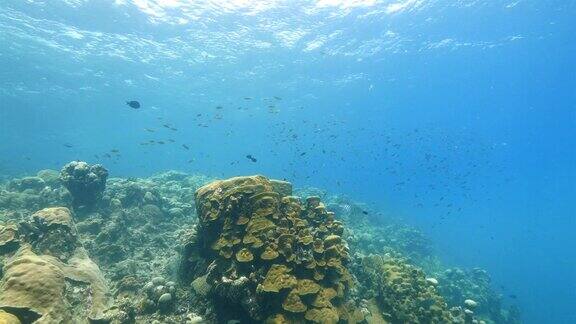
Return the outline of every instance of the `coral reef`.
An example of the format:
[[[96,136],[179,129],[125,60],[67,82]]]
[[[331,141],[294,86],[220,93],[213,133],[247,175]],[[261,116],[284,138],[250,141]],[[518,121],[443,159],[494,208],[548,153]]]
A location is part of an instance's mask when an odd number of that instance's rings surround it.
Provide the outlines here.
[[[380,309],[384,314],[386,321],[394,323],[454,323],[459,322],[451,313],[442,297],[437,292],[433,283],[428,282],[422,271],[408,264],[401,259],[385,255],[371,255],[362,259],[363,277],[362,281],[371,284],[366,288],[371,291],[368,297],[372,295],[376,300]]]
[[[435,256],[429,242],[421,232],[352,200],[317,189],[296,190],[300,196],[314,196],[303,201],[292,196],[292,185],[285,181],[269,180],[263,177],[246,177],[214,182],[200,189],[214,179],[172,171],[146,178],[111,178],[96,196],[90,208],[80,207],[60,180],[60,172],[52,170],[43,170],[34,175],[17,178],[3,178],[0,186],[0,323],[56,322],[141,323],[249,323],[269,321],[273,323],[308,322],[330,323],[341,322],[394,323],[395,309],[408,317],[450,315],[455,322],[518,323],[518,313],[502,306],[483,270],[446,270]],[[402,273],[395,280],[375,274],[371,264],[386,264],[386,270]],[[40,286],[50,290],[45,297],[30,298]],[[377,262],[368,262],[372,258],[383,258]],[[432,300],[435,311],[429,311]]]
[[[196,191],[196,202],[199,220],[196,246],[204,264],[208,264],[203,284],[194,283],[200,291],[206,287],[215,298],[223,300],[235,306],[239,316],[252,320],[274,323],[293,323],[307,321],[321,323],[337,323],[340,319],[352,323],[363,321],[362,314],[355,313],[354,307],[347,298],[353,279],[346,266],[349,260],[347,245],[341,237],[344,229],[342,223],[336,220],[333,213],[328,212],[318,197],[309,197],[303,206],[298,198],[291,196],[291,186],[285,182],[271,181],[262,176],[250,176],[212,182]]]
[[[43,170],[38,172],[36,176],[31,176],[13,179],[7,182],[2,187],[0,184],[0,218],[24,220],[32,213],[43,208],[57,206],[68,206],[71,199],[70,195],[66,189],[61,186],[58,180],[58,172],[53,170]]]
[[[108,175],[108,171],[102,166],[98,164],[92,165],[82,161],[72,161],[64,166],[60,173],[60,180],[64,186],[71,193],[73,200],[72,202],[75,209],[84,207],[87,208],[92,208],[94,205],[100,198],[105,188]]]
[[[449,305],[459,305],[464,303],[467,309],[473,312],[479,318],[483,319],[487,322],[510,324],[516,324],[521,322],[519,316],[518,310],[514,308],[506,309],[502,306],[502,299],[500,295],[494,292],[491,286],[491,281],[490,277],[486,271],[482,269],[476,268],[465,270],[457,268],[451,268],[443,271],[439,274],[440,283],[438,289]]]
[[[97,208],[77,223],[78,232],[85,246],[110,280],[115,303],[104,315],[107,320],[123,323],[134,321],[138,323],[184,323],[198,321],[201,316],[191,310],[189,289],[178,284],[176,280],[181,250],[189,239],[195,235],[194,225],[196,221],[195,215],[194,192],[209,179],[203,176],[192,176],[174,172],[169,172],[145,179],[131,178],[127,179],[113,178],[108,180],[107,187]],[[212,312],[203,309],[202,314]],[[194,305],[195,310],[202,306]]]

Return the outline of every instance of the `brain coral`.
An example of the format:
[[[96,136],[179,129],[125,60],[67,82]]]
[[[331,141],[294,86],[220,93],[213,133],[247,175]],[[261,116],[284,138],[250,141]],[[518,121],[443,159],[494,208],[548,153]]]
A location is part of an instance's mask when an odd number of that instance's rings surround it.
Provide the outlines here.
[[[34,252],[38,254],[47,254],[58,258],[61,260],[67,260],[72,256],[80,244],[78,240],[76,229],[73,221],[72,214],[68,208],[62,207],[54,207],[40,210],[33,214],[31,218],[31,226],[28,227],[28,241],[31,245]]]
[[[3,324],[19,324],[21,323],[19,319],[15,316],[11,314],[4,311],[0,310],[0,323]]]
[[[64,207],[53,207],[43,209],[33,214],[32,217],[35,221],[42,224],[46,226],[62,226],[70,228],[73,228],[73,220],[72,215],[69,209]]]
[[[55,259],[48,256],[39,256],[35,254],[28,249],[22,249],[4,268],[5,273],[0,286],[0,307],[5,308],[10,306],[10,312],[25,318],[28,312],[32,312],[39,318],[38,323],[55,323],[70,322],[71,318],[64,301],[63,294],[65,286],[65,278],[63,270],[55,264]]]
[[[109,306],[110,298],[106,283],[98,267],[88,256],[85,250],[77,239],[75,228],[70,211],[64,207],[44,209],[32,215],[31,222],[24,225],[25,231],[20,247],[4,266],[4,274],[0,283],[0,309],[17,316],[27,324],[37,319],[37,323],[84,323],[102,318],[104,310]]]
[[[352,323],[359,322],[363,319],[351,318],[349,308],[345,307],[348,291],[352,284],[352,278],[346,266],[349,261],[347,244],[341,237],[344,227],[324,206],[318,197],[308,197],[304,203],[298,198],[291,196],[291,186],[288,182],[272,181],[262,176],[249,176],[213,182],[197,190],[196,203],[199,219],[197,243],[200,253],[210,265],[206,278],[215,293],[226,298],[243,309],[253,321],[265,321],[271,323],[299,323],[307,320],[320,323],[335,323],[342,320]]]

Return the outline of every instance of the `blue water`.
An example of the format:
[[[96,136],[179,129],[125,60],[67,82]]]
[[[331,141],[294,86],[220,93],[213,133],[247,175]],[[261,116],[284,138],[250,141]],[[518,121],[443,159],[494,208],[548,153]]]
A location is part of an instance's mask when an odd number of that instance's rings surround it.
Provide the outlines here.
[[[258,173],[291,181],[298,186],[316,186],[366,202],[376,218],[382,213],[400,216],[430,236],[447,264],[487,268],[503,295],[506,303],[519,305],[526,323],[576,323],[576,287],[575,216],[576,209],[576,1],[497,0],[297,1],[218,0],[208,1],[132,0],[100,1],[78,0],[43,1],[3,0],[0,5],[0,174],[17,175],[60,166],[74,158],[104,164],[115,176],[143,176],[170,169],[222,177]],[[135,111],[124,102],[137,99],[143,106]],[[152,139],[166,144],[141,145]],[[245,158],[250,153],[258,162]]]

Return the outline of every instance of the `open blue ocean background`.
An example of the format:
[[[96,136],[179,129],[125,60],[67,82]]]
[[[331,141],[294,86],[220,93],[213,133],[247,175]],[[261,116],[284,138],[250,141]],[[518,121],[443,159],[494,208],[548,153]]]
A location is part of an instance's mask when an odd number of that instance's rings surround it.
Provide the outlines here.
[[[261,0],[217,0],[205,1],[147,0],[90,1],[86,0],[5,0],[0,3],[0,176],[21,175],[48,168],[58,169],[73,158],[106,165],[113,176],[144,176],[171,169],[219,177],[258,174],[291,181],[297,187],[313,186],[361,200],[375,220],[392,215],[416,226],[432,239],[439,254],[448,264],[486,268],[508,304],[519,305],[525,323],[576,323],[576,50],[576,1],[496,0]],[[143,107],[133,110],[124,102],[137,99]]]

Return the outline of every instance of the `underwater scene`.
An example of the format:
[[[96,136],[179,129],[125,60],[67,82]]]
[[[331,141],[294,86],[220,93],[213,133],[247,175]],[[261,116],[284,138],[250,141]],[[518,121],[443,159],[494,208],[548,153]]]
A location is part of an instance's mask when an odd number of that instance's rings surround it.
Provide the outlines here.
[[[576,0],[1,0],[0,5],[0,324],[46,323],[141,324],[352,323],[371,324],[436,323],[517,324],[576,323]]]

